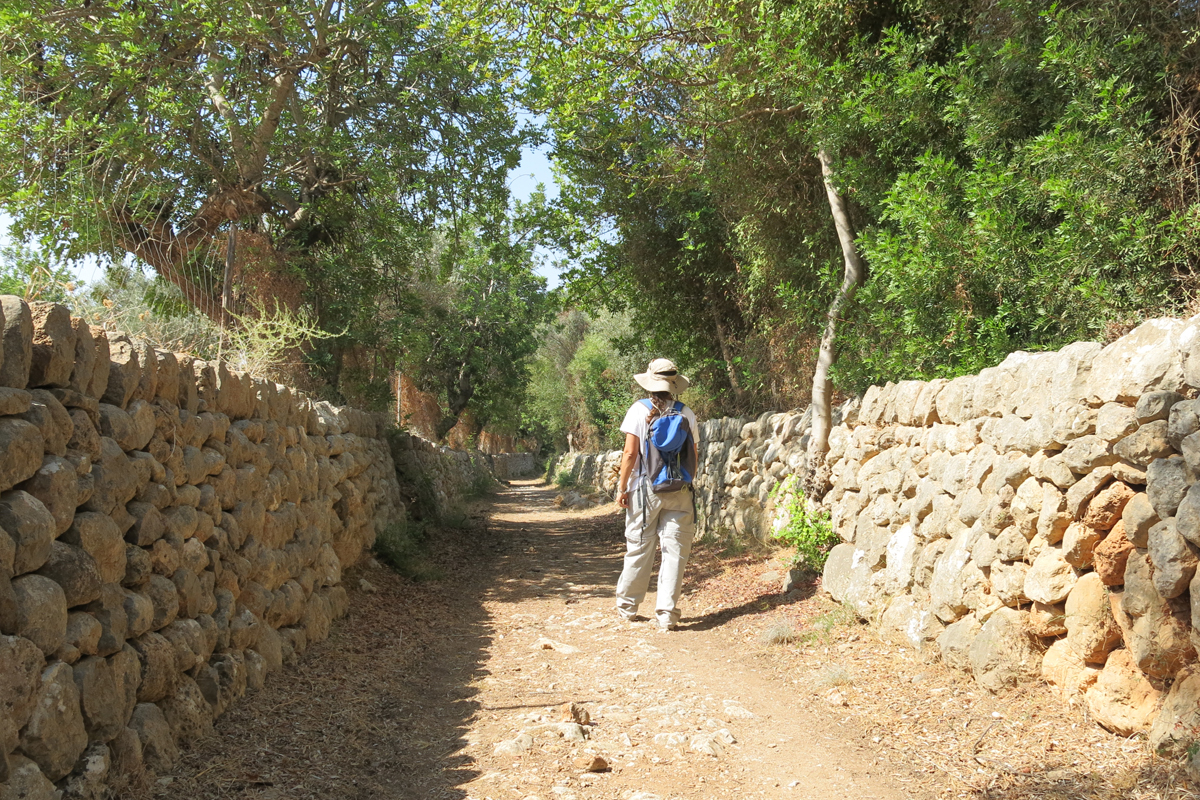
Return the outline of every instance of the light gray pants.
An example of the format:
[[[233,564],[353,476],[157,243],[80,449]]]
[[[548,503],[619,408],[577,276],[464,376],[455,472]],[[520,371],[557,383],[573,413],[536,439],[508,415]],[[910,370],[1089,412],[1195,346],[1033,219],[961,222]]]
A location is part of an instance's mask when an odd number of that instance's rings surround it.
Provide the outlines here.
[[[659,495],[647,490],[644,495],[640,487],[630,493],[630,507],[626,512],[626,553],[622,572],[616,586],[616,605],[621,614],[628,617],[635,613],[648,590],[656,546],[661,544],[662,556],[659,570],[657,593],[657,618],[660,625],[675,625],[679,618],[678,603],[685,566],[689,557],[695,528],[692,492],[686,488],[681,491]]]

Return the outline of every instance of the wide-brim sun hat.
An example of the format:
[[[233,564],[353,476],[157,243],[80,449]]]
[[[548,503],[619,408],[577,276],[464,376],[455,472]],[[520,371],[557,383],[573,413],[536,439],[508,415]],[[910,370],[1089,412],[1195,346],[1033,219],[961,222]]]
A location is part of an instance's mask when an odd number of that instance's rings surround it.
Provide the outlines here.
[[[638,384],[648,391],[653,392],[665,391],[673,394],[677,394],[690,386],[690,381],[684,376],[678,373],[677,367],[671,360],[663,358],[651,360],[645,373],[635,374],[634,378]]]

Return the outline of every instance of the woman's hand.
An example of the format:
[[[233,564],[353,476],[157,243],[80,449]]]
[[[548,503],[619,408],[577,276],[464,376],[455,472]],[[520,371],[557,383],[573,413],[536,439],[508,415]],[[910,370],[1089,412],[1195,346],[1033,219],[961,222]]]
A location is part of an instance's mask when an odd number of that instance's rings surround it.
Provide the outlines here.
[[[630,508],[630,491],[623,491],[618,495],[617,502],[619,507],[627,509]]]

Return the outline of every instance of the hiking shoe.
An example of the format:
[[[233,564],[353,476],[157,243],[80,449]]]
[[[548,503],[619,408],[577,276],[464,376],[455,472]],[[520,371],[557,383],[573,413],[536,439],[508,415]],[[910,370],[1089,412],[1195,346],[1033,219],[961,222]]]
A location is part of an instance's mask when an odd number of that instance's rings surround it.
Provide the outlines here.
[[[656,623],[658,630],[662,632],[668,632],[675,631],[677,627],[676,623],[659,620]]]

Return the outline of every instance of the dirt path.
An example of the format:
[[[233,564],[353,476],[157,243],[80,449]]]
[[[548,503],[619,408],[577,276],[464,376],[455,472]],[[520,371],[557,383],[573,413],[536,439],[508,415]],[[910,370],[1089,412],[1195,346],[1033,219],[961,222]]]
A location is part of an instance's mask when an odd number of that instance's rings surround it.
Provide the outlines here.
[[[376,563],[346,577],[352,610],[330,637],[217,722],[216,734],[194,745],[175,775],[160,778],[138,797],[400,800],[714,800],[727,798],[1051,800],[1178,800],[1196,796],[1175,767],[1154,757],[1139,743],[1107,734],[1041,684],[996,696],[910,650],[887,645],[810,586],[784,595],[776,591],[782,560],[765,553],[720,554],[714,544],[694,550],[685,583],[681,626],[671,634],[616,618],[611,597],[623,553],[622,518],[614,507],[567,513],[553,506],[554,490],[531,483],[517,484],[474,509],[467,528],[436,533],[430,558],[443,578],[417,584]],[[583,728],[564,722],[563,706],[572,702],[591,718]],[[609,766],[601,772],[587,771],[596,756]]]
[[[150,788],[155,797],[226,798],[383,798],[503,800],[702,798],[906,798],[829,711],[807,709],[754,657],[719,634],[729,610],[699,616],[686,603],[679,631],[661,634],[651,623],[621,622],[612,611],[612,592],[623,550],[620,519],[612,508],[581,513],[555,509],[553,490],[528,483],[513,486],[476,513],[470,528],[439,538],[435,559],[446,577],[416,585],[375,564],[361,573],[377,591],[352,590],[352,614],[336,625],[333,636],[218,721],[216,734],[194,746],[175,775],[161,778]],[[570,741],[572,726],[557,726],[563,705],[574,702],[591,716],[584,741]],[[585,770],[595,755],[610,764],[602,773]],[[502,741],[511,754],[495,752]]]

